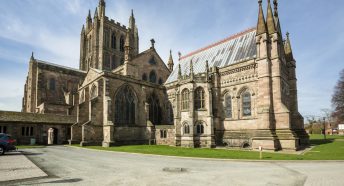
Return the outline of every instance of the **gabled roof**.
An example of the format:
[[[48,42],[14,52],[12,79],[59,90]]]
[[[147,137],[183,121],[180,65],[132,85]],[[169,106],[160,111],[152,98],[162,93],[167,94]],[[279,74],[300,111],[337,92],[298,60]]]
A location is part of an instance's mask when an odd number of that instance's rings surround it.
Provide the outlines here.
[[[205,66],[207,59],[210,67],[223,67],[243,61],[253,59],[256,55],[256,28],[252,28],[234,35],[213,44],[190,53],[180,58],[179,63],[181,66],[182,75],[189,75],[190,71],[190,62],[192,59],[195,74],[202,73],[206,71]],[[166,83],[170,83],[176,81],[178,77],[178,69],[180,68],[175,68],[169,77]]]

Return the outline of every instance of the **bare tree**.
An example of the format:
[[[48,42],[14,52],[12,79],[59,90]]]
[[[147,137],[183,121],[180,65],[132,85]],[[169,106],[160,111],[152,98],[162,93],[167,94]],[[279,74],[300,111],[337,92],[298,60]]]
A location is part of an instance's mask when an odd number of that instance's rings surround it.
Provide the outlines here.
[[[333,116],[337,118],[342,121],[344,121],[344,68],[340,73],[340,77],[338,81],[336,87],[335,85],[335,90],[333,95],[332,98],[332,103],[334,107],[334,112]]]

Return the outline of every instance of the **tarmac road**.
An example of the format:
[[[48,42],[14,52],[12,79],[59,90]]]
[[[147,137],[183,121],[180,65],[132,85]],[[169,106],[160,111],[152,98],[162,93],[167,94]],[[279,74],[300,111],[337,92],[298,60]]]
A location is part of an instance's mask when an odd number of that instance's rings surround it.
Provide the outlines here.
[[[72,147],[58,146],[52,146],[45,148],[29,149],[25,150],[28,158],[50,176],[47,177],[7,183],[5,185],[114,185],[153,186],[157,185],[170,186],[203,185],[221,186],[230,185],[332,185],[344,185],[344,161],[318,162],[310,161],[288,162],[273,162],[222,160],[196,159],[123,153],[90,150]]]

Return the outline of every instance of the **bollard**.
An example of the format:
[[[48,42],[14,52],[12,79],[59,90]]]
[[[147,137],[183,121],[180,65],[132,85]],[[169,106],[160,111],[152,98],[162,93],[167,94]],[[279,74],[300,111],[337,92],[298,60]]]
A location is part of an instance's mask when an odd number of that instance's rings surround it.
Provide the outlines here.
[[[259,146],[260,155],[260,159],[264,158],[263,157],[262,151],[262,149],[263,151],[262,146]]]

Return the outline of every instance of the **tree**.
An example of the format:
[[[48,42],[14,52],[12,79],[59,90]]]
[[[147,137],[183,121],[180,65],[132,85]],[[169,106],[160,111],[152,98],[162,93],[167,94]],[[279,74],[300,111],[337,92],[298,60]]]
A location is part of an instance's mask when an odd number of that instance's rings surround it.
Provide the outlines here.
[[[333,116],[337,118],[342,121],[344,121],[344,68],[340,73],[340,77],[335,87],[334,93],[332,97],[332,103],[334,107],[334,112]]]

